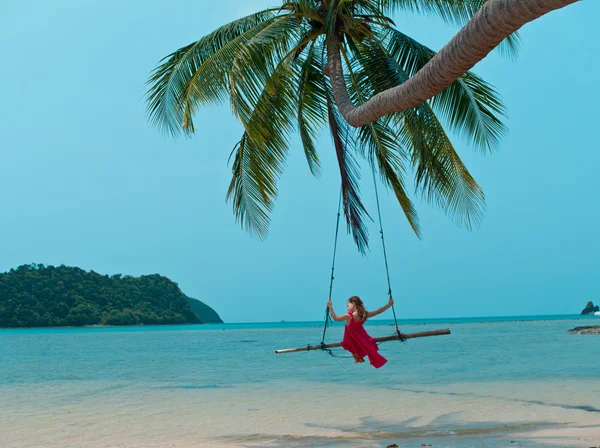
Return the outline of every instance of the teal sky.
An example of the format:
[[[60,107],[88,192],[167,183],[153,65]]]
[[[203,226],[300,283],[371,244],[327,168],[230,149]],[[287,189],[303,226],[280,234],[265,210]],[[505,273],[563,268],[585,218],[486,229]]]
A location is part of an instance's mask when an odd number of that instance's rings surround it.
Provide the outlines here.
[[[324,171],[320,179],[311,178],[298,140],[293,141],[267,241],[259,242],[240,229],[224,196],[231,176],[226,159],[243,131],[226,106],[201,110],[196,119],[196,137],[174,140],[148,126],[144,98],[146,77],[163,56],[242,15],[280,3],[276,0],[222,0],[207,7],[205,1],[14,1],[4,2],[0,22],[0,51],[3,55],[0,157],[0,184],[3,214],[0,224],[0,272],[29,262],[72,265],[106,274],[163,274],[177,282],[185,293],[208,303],[228,322],[321,320],[328,291],[338,189],[338,174],[329,135],[323,133],[319,147]],[[523,46],[516,62],[494,53],[473,69],[498,89],[507,105],[509,134],[496,154],[484,156],[454,137],[459,153],[486,193],[487,208],[482,228],[472,232],[458,228],[437,209],[417,200],[424,237],[420,241],[411,232],[391,194],[384,193],[381,202],[392,280],[399,318],[578,313],[589,299],[599,302],[600,237],[598,117],[600,58],[599,2],[586,1],[548,15],[522,29]],[[341,310],[348,295],[361,295],[371,309],[386,302],[386,284],[376,222],[371,223],[371,251],[367,259],[360,256],[344,231],[339,248],[334,304]],[[457,30],[434,18],[406,15],[394,17],[399,28],[437,51]],[[360,187],[371,215],[376,217],[373,187],[367,170]]]

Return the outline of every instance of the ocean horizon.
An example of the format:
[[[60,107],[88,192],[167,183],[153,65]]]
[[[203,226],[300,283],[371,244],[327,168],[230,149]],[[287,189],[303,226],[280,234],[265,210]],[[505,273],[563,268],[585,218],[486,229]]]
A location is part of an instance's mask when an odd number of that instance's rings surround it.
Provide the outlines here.
[[[210,330],[217,328],[233,329],[250,328],[306,327],[323,326],[325,321],[305,320],[294,321],[286,320],[279,321],[237,322],[187,324],[149,325],[99,325],[48,327],[24,327],[14,328],[0,327],[0,332],[38,330],[91,330],[122,329],[130,331],[143,331],[148,328],[160,330],[174,328],[183,329],[188,328]],[[408,325],[447,324],[470,323],[483,323],[506,322],[557,320],[587,320],[600,322],[600,316],[596,315],[566,314],[550,314],[546,315],[513,315],[491,316],[421,318],[397,319],[399,326]],[[394,321],[390,319],[370,319],[367,325],[394,325]],[[333,322],[329,325],[344,325]]]

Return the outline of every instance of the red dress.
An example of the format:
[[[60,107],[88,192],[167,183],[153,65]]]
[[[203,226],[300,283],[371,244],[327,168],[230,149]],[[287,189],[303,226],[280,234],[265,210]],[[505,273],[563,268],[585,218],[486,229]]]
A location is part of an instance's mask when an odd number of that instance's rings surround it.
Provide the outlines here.
[[[344,337],[341,346],[346,350],[356,355],[361,358],[368,356],[370,364],[377,368],[381,367],[388,361],[378,353],[378,346],[375,340],[368,335],[363,325],[365,321],[356,321],[351,313],[347,313],[350,315],[350,319],[345,328]]]

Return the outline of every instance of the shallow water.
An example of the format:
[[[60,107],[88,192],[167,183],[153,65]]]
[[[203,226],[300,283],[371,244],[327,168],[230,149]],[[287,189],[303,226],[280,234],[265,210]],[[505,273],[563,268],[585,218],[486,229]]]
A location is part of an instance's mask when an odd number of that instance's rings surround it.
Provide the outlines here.
[[[381,344],[381,353],[390,361],[381,369],[316,352],[275,355],[273,350],[319,343],[322,329],[320,323],[76,329],[0,330],[0,440],[2,447],[76,447],[307,446],[418,446],[425,442],[437,446],[508,446],[535,446],[540,440],[527,436],[545,428],[578,427],[600,427],[600,348],[598,336],[570,335],[566,330],[579,325],[592,324],[595,320],[570,317],[558,319],[412,323],[401,325],[404,332],[451,327],[452,335]],[[389,322],[370,322],[367,329],[374,337],[392,333]],[[327,341],[341,340],[343,326],[330,327]]]

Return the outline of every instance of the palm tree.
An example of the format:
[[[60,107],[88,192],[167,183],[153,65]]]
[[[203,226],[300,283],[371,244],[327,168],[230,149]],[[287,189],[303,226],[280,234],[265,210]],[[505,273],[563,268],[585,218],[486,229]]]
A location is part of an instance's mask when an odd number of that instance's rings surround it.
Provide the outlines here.
[[[340,168],[344,212],[349,229],[361,253],[368,247],[368,234],[365,223],[369,216],[360,198],[357,156],[364,157],[378,173],[383,183],[393,191],[412,229],[420,236],[419,220],[413,204],[406,191],[405,178],[410,167],[414,173],[416,190],[423,198],[438,205],[459,225],[471,228],[481,221],[484,202],[482,191],[457,154],[444,127],[465,138],[475,146],[488,151],[496,148],[505,131],[502,121],[504,107],[493,87],[467,69],[474,65],[472,52],[460,52],[460,45],[472,46],[489,51],[503,39],[504,43],[500,48],[514,56],[519,38],[513,33],[520,26],[504,27],[493,22],[488,11],[494,4],[516,2],[510,0],[398,0],[286,0],[281,7],[264,10],[232,22],[167,56],[153,72],[149,80],[148,105],[151,122],[172,135],[195,132],[193,116],[197,108],[229,101],[233,112],[245,129],[233,151],[232,178],[227,196],[232,202],[235,215],[244,228],[261,239],[268,235],[269,217],[277,192],[277,182],[284,166],[292,132],[298,130],[309,167],[313,174],[319,175],[320,166],[315,141],[319,128],[329,127]],[[397,29],[389,16],[397,8],[436,15],[451,23],[462,23],[476,15],[450,44],[438,54]],[[476,23],[482,18],[494,23],[492,37],[480,45],[463,36],[466,28],[472,27],[481,39],[485,34]],[[517,0],[522,2],[567,4],[570,0]]]

